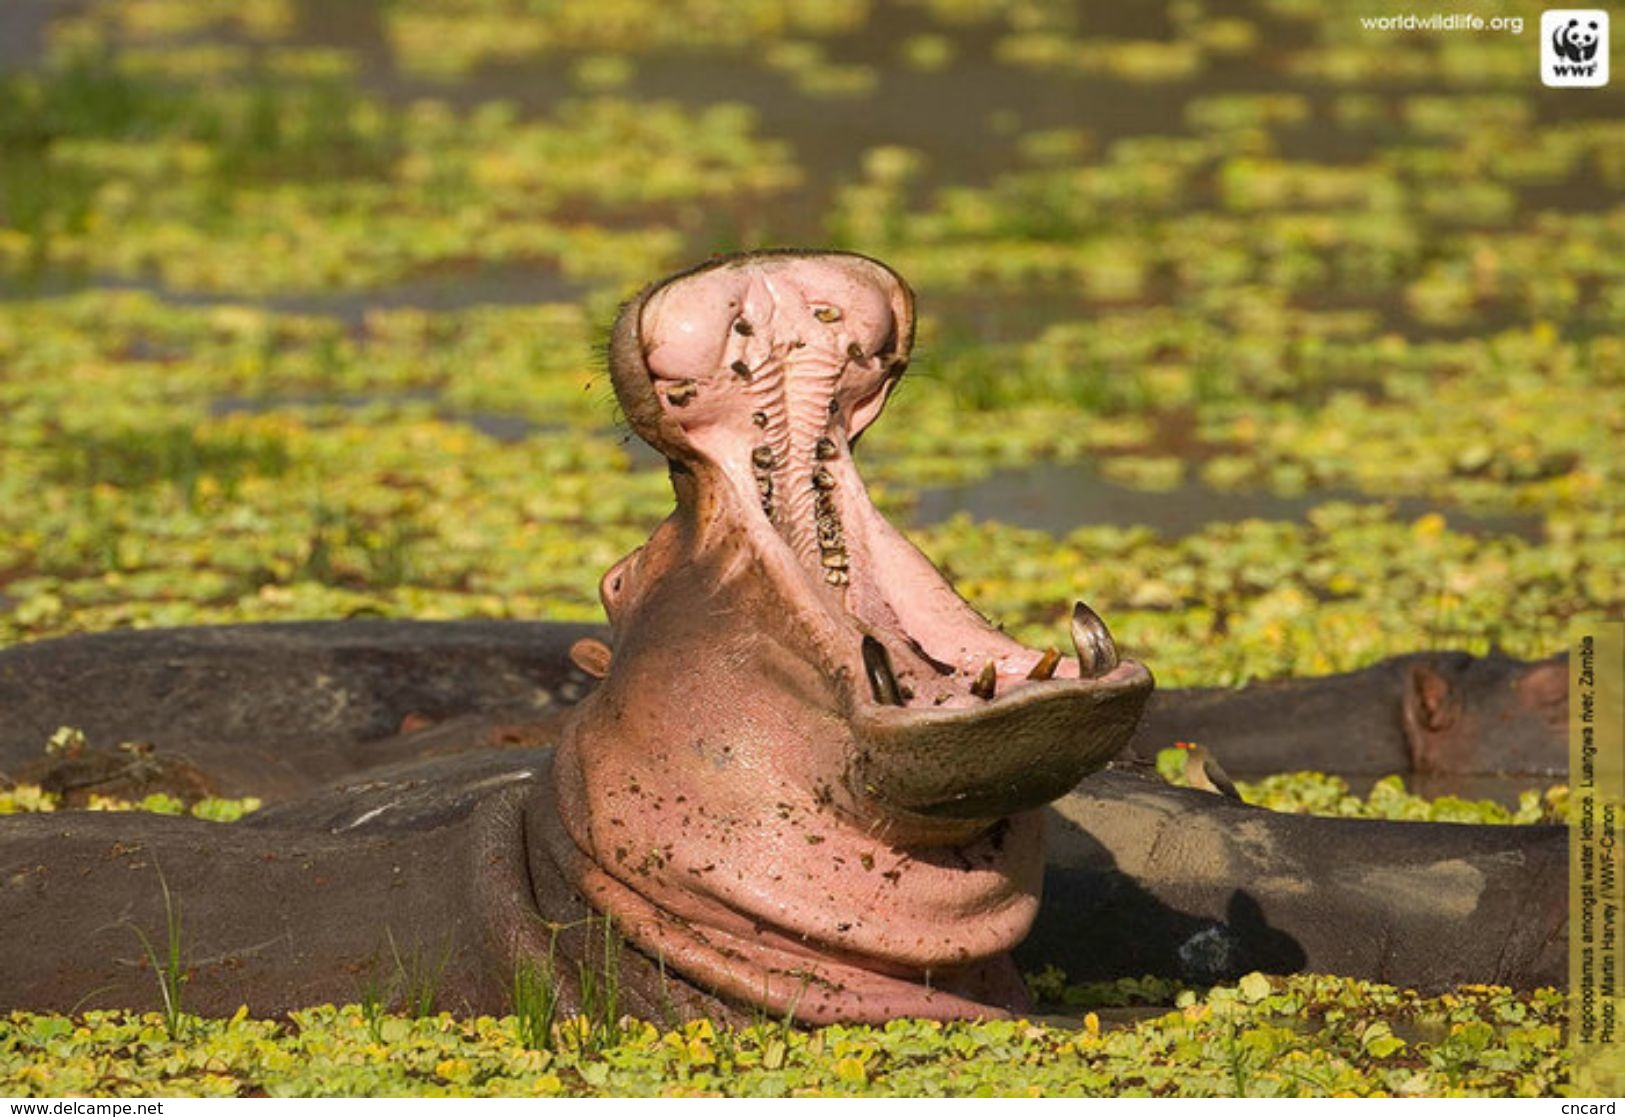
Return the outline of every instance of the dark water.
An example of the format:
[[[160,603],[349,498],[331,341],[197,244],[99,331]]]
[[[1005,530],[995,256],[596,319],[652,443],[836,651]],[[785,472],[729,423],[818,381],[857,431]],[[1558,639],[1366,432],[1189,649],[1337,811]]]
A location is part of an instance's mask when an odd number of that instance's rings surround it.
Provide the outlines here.
[[[541,264],[518,264],[502,266],[486,265],[423,275],[382,289],[246,296],[170,289],[158,283],[112,276],[74,276],[58,274],[0,281],[0,300],[72,294],[86,289],[145,291],[174,306],[252,305],[280,313],[330,317],[350,327],[359,327],[370,310],[409,308],[433,312],[456,311],[482,306],[532,306],[547,303],[575,303],[587,289],[562,275],[556,268]]]
[[[1351,490],[1319,489],[1292,496],[1262,491],[1225,491],[1190,480],[1166,491],[1135,488],[1103,478],[1093,465],[1086,463],[1043,463],[1018,470],[1001,471],[962,485],[922,490],[907,520],[915,526],[935,525],[963,512],[980,522],[995,522],[1060,535],[1090,525],[1145,526],[1170,539],[1197,533],[1210,523],[1254,519],[1303,523],[1312,508],[1335,501],[1384,506],[1399,520],[1412,520],[1429,513],[1439,513],[1453,531],[1485,535],[1510,535],[1535,542],[1542,538],[1542,520],[1535,516],[1476,514],[1421,498],[1381,498]],[[368,408],[428,404],[441,419],[468,426],[500,442],[515,442],[568,429],[512,413],[458,410],[437,405],[441,396],[432,388],[390,394],[241,396],[221,396],[211,404],[210,414],[263,413],[286,409],[329,408],[356,411]],[[634,469],[663,468],[662,456],[635,438],[625,438]]]
[[[43,55],[45,44],[45,31],[52,13],[49,0],[0,0],[0,71],[22,67],[34,63]]]
[[[288,410],[327,409],[352,412],[376,408],[408,408],[417,405],[429,405],[437,417],[448,422],[463,424],[499,442],[516,443],[538,434],[556,434],[569,430],[565,425],[544,423],[509,413],[480,411],[463,411],[440,406],[441,394],[433,389],[416,389],[388,394],[327,394],[252,396],[231,395],[219,397],[212,401],[209,411],[214,418],[236,414],[262,414]]]
[[[962,512],[981,522],[998,522],[1060,535],[1084,525],[1148,526],[1167,538],[1194,534],[1210,523],[1252,519],[1304,522],[1312,508],[1333,501],[1387,505],[1397,518],[1409,520],[1436,511],[1453,530],[1481,534],[1508,534],[1537,542],[1542,536],[1542,520],[1531,516],[1474,514],[1420,498],[1380,498],[1349,490],[1321,489],[1290,497],[1266,492],[1217,490],[1190,480],[1166,492],[1137,489],[1104,479],[1090,463],[1049,464],[995,473],[982,480],[960,486],[925,490],[920,494],[911,519],[917,525],[936,524]]]
[[[1039,1011],[1027,1017],[1030,1021],[1047,1027],[1080,1030],[1084,1028],[1084,1014],[1091,1011],[1096,1015],[1102,1031],[1123,1030],[1130,1029],[1142,1021],[1152,1020],[1165,1015],[1175,1008],[1171,1005],[1135,1005],[1103,1007],[1079,1010],[1060,1007],[1050,1010],[1050,1006],[1041,1006]]]

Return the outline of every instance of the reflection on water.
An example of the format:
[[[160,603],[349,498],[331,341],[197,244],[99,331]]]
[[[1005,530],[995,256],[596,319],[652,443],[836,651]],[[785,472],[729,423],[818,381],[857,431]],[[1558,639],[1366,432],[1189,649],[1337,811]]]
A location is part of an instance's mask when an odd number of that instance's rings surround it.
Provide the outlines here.
[[[1167,491],[1150,491],[1121,485],[1101,477],[1092,464],[1045,464],[998,473],[962,486],[924,490],[919,496],[911,520],[918,525],[938,523],[964,512],[974,518],[1062,535],[1085,525],[1148,526],[1167,538],[1196,533],[1210,523],[1252,519],[1305,522],[1311,508],[1333,501],[1388,505],[1396,517],[1408,520],[1433,512],[1442,515],[1452,530],[1480,534],[1507,534],[1537,542],[1542,536],[1542,519],[1533,516],[1473,514],[1421,498],[1382,498],[1347,490],[1316,490],[1295,497],[1255,491],[1224,491],[1189,481]]]

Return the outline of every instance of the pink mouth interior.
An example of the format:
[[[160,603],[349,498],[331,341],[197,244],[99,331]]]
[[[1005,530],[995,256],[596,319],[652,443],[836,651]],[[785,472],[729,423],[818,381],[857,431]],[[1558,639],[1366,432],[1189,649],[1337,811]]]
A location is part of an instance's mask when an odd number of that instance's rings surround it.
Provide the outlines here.
[[[903,705],[925,709],[971,707],[1031,684],[1027,677],[1044,655],[1001,634],[961,600],[936,570],[873,509],[852,459],[852,443],[878,414],[906,367],[913,323],[911,296],[889,272],[859,257],[813,256],[747,259],[674,281],[651,295],[641,313],[643,356],[659,406],[668,421],[653,443],[670,457],[721,481],[737,514],[761,546],[787,548],[809,589],[858,633],[849,640],[855,678],[865,678],[857,662],[861,633],[882,643]],[[1062,656],[1051,677],[1078,678],[1078,660]]]

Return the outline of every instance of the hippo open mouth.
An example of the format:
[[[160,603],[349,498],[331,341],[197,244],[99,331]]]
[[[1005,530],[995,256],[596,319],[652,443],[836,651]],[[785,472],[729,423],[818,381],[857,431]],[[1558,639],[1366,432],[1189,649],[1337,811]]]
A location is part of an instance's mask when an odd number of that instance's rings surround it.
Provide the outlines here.
[[[773,253],[723,258],[648,289],[621,312],[609,356],[616,393],[634,430],[669,459],[677,508],[645,545],[609,570],[601,586],[614,646],[581,645],[576,659],[606,676],[566,729],[555,764],[559,817],[535,823],[555,861],[631,940],[717,993],[816,1020],[983,1014],[1021,1004],[1020,983],[1005,953],[1025,935],[1037,910],[1043,863],[1038,809],[1105,764],[1129,739],[1153,682],[1143,665],[1120,658],[1102,621],[1081,603],[1073,612],[1074,656],[1022,646],[980,617],[869,502],[851,451],[907,368],[914,326],[912,293],[880,263],[856,255]]]

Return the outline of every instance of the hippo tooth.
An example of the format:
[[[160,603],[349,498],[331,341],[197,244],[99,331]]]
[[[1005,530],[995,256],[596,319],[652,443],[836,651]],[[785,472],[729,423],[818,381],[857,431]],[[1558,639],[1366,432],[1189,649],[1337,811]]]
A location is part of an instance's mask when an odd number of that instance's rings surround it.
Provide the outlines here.
[[[975,681],[971,685],[971,693],[977,697],[987,700],[993,699],[996,693],[997,679],[997,667],[994,660],[989,659],[984,665]]]
[[[1058,648],[1052,646],[1047,648],[1027,676],[1028,680],[1042,681],[1051,679],[1059,663],[1061,654]]]
[[[872,636],[864,635],[862,642],[862,656],[875,702],[882,705],[903,706],[903,702],[898,684],[893,672],[886,647]]]
[[[1080,677],[1087,679],[1101,677],[1117,667],[1119,660],[1114,642],[1102,619],[1088,606],[1082,602],[1076,602],[1071,621],[1071,635],[1080,661]]]

